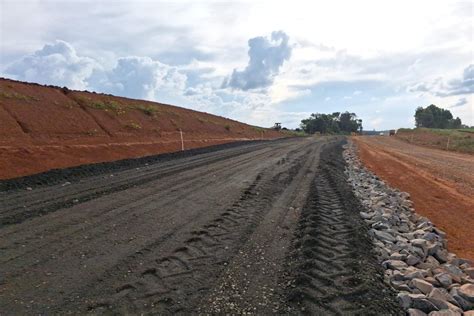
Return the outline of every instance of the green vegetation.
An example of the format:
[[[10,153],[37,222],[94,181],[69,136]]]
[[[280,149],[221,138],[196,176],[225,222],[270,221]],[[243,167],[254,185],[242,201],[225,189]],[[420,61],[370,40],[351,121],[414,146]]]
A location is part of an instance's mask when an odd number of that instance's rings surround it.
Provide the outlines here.
[[[146,105],[144,106],[137,106],[136,108],[142,111],[143,112],[147,115],[153,117],[156,115],[157,109],[155,106],[150,105]]]
[[[224,128],[228,131],[230,131],[230,126],[229,125],[225,125]]]
[[[0,91],[0,97],[9,99],[13,99],[25,101],[39,101],[40,99],[30,96],[21,94],[16,92],[12,92]]]
[[[118,102],[111,100],[107,100],[101,101],[103,100],[100,100],[96,101],[92,101],[88,103],[88,106],[97,109],[107,110],[118,111],[122,109],[122,108]]]
[[[152,117],[156,117],[158,110],[157,106],[149,105],[125,105],[121,103],[114,100],[107,99],[103,100],[93,100],[90,98],[80,96],[76,98],[80,101],[80,103],[86,106],[91,108],[114,112],[118,115],[126,113],[127,109],[133,110],[137,110],[141,111],[146,115]]]
[[[456,151],[466,153],[474,153],[474,128],[452,129],[442,129],[420,128],[414,129],[398,129],[396,136],[400,139],[415,144],[445,150]]]
[[[329,114],[314,113],[308,118],[301,121],[301,127],[304,132],[308,134],[313,134],[317,132],[327,134],[349,134],[352,132],[362,131],[362,120],[357,118],[357,114],[345,111],[344,113],[336,112]]]
[[[135,122],[130,122],[126,124],[126,127],[137,130],[141,129],[142,127],[141,125]]]
[[[443,129],[449,128],[453,129],[457,129],[463,127],[462,123],[460,118],[453,119],[453,116],[450,111],[440,108],[433,104],[425,108],[421,107],[417,107],[415,114],[416,127],[434,128]]]

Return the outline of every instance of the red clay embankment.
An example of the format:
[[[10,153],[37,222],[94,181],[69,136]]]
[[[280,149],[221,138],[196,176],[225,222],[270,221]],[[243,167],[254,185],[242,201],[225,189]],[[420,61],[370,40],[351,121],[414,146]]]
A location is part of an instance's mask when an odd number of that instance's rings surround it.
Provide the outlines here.
[[[180,129],[183,133],[185,149],[189,149],[243,140],[270,139],[285,137],[286,134],[269,129],[260,128],[217,116],[169,105],[87,92],[75,91],[48,86],[26,83],[0,78],[0,179],[5,179],[38,173],[55,168],[63,168],[84,164],[145,156],[181,150]]]

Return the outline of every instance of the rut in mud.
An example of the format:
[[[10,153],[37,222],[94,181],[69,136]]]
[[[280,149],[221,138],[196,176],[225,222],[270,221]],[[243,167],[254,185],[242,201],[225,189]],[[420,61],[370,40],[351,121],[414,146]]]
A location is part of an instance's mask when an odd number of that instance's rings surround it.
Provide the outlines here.
[[[2,272],[0,287],[0,310],[13,314],[36,313],[108,313],[129,314],[152,313],[164,314],[183,313],[244,313],[266,314],[280,312],[300,313],[304,311],[327,313],[396,313],[393,297],[384,287],[362,223],[356,220],[358,213],[357,205],[344,181],[340,137],[289,139],[265,143],[252,143],[162,160],[158,159],[145,164],[116,168],[113,173],[67,177],[55,172],[54,179],[64,179],[68,183],[36,186],[31,190],[13,189],[18,185],[9,181],[10,190],[1,192],[0,261]]]

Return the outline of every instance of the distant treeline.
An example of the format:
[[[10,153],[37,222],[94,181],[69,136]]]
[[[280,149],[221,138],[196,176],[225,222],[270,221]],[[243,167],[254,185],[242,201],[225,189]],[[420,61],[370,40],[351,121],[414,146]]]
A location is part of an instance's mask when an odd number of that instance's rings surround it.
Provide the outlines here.
[[[421,107],[417,107],[415,114],[416,127],[434,128],[443,129],[455,129],[462,128],[468,126],[463,126],[460,118],[458,117],[454,119],[452,113],[448,110],[440,108],[433,104],[432,104],[425,108]]]
[[[300,126],[303,131],[309,134],[313,134],[317,132],[321,133],[338,134],[348,134],[352,132],[362,132],[362,120],[357,118],[357,114],[345,111],[347,112],[340,113],[342,112],[335,112],[331,114],[314,113],[308,118],[302,120]]]

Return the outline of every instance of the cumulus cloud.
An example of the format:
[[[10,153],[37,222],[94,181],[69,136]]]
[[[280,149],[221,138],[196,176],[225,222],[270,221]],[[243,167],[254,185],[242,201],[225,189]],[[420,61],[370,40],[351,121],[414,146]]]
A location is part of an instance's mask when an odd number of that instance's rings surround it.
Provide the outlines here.
[[[408,89],[411,92],[418,92],[425,93],[427,92],[435,96],[442,97],[456,96],[461,95],[465,95],[474,93],[474,64],[471,64],[464,69],[462,77],[459,79],[453,79],[447,82],[442,78],[438,78],[430,82],[425,82],[419,83]]]
[[[175,67],[173,67],[147,57],[130,56],[128,57],[119,58],[114,68],[110,70],[97,69],[88,81],[89,85],[96,90],[113,94],[135,98],[142,98],[152,100],[158,100],[161,93],[179,93],[185,89],[186,83],[186,75],[182,73]]]
[[[460,79],[451,80],[448,84],[445,90],[438,93],[439,96],[446,96],[459,95],[470,94],[474,93],[474,64],[470,64],[469,66],[464,69],[462,78]]]
[[[84,89],[86,86],[86,80],[97,66],[97,63],[91,58],[78,56],[76,51],[73,46],[64,41],[57,40],[53,43],[44,45],[42,49],[36,51],[32,54],[26,56],[8,66],[5,70],[6,73],[19,80],[62,86],[67,86],[74,89]]]
[[[467,98],[460,98],[455,104],[451,106],[451,108],[454,107],[459,107],[464,105],[468,103],[468,102]]]
[[[249,49],[248,53],[249,57],[249,62],[245,69],[241,71],[234,69],[230,77],[224,80],[222,87],[230,87],[236,89],[246,90],[269,87],[273,82],[274,78],[278,73],[285,60],[290,59],[292,48],[288,45],[289,36],[282,31],[272,32],[270,38],[261,36],[253,38],[248,41]]]

